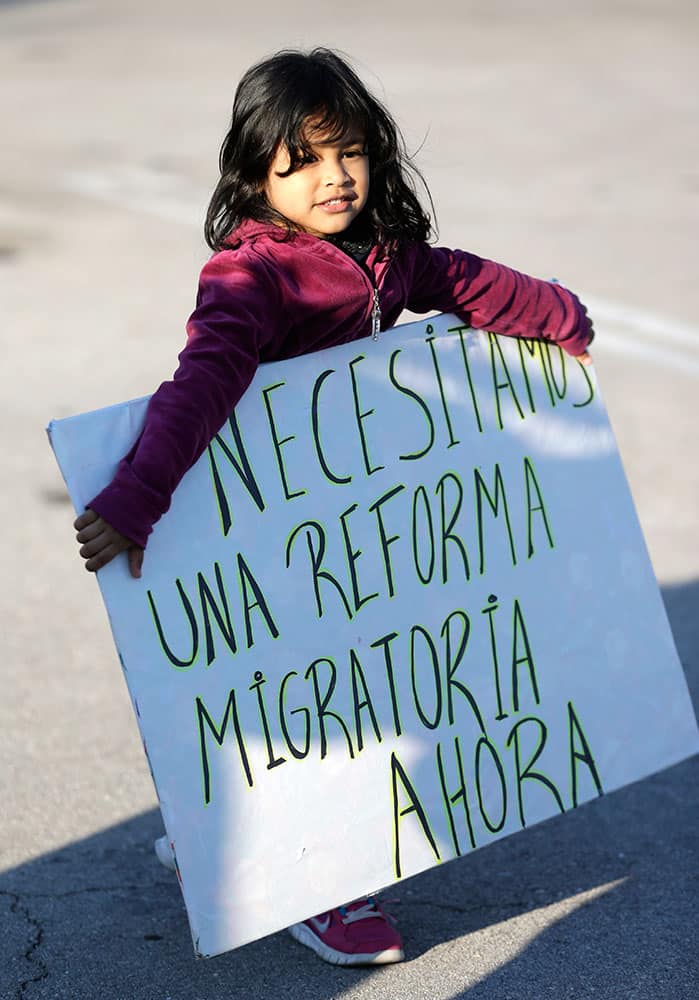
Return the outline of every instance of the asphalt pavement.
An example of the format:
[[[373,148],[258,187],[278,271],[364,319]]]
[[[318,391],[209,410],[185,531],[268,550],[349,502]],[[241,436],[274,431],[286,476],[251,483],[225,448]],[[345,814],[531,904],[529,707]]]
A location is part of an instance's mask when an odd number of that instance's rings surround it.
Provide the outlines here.
[[[347,52],[398,118],[432,188],[442,240],[573,286],[588,303],[596,324],[595,363],[695,706],[699,695],[699,452],[696,441],[699,388],[699,335],[696,245],[699,199],[699,7],[688,0],[596,0],[572,6],[544,0],[333,5],[308,2],[244,5],[218,0],[150,6],[130,0],[0,2],[0,102],[3,137],[0,161],[0,435],[3,570],[0,586],[1,666],[0,997],[10,1000],[268,1000],[302,998],[473,1000],[692,1000],[699,997],[697,930],[697,758],[399,885],[388,893],[406,941],[407,961],[400,966],[358,971],[327,966],[282,933],[209,961],[195,961],[178,885],[153,857],[152,841],[162,830],[153,789],[95,581],[79,567],[71,526],[73,514],[44,435],[48,420],[149,393],[171,373],[206,252],[200,229],[235,83],[249,63],[281,47],[325,43]]]

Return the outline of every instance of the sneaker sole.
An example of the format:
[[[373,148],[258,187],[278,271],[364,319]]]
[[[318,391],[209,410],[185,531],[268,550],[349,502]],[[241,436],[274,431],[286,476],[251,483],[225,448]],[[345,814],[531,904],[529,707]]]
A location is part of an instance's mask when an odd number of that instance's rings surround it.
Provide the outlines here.
[[[167,869],[174,872],[176,871],[176,865],[175,858],[167,838],[167,836],[162,836],[154,841],[154,851],[159,862]]]
[[[393,948],[378,952],[369,954],[341,952],[324,943],[304,922],[289,926],[288,931],[295,940],[311,949],[328,963],[339,965],[379,965],[399,962],[404,959],[404,953],[401,949]]]

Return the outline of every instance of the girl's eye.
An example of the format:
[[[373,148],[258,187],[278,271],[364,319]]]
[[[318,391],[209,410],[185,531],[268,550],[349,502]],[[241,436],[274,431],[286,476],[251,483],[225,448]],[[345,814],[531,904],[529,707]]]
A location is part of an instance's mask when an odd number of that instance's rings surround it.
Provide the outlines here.
[[[356,149],[352,149],[344,151],[343,156],[347,158],[347,157],[351,158],[365,155],[365,150],[358,148]]]

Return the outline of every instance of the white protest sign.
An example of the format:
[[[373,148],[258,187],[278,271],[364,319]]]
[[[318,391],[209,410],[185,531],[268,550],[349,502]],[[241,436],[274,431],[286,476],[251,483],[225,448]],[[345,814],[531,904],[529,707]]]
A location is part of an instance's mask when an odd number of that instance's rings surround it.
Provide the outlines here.
[[[231,419],[182,483],[148,546],[142,580],[131,580],[123,557],[100,571],[99,580],[153,774],[168,835],[173,844],[197,954],[215,955],[459,855],[674,763],[699,749],[694,713],[594,373],[550,346],[469,331],[452,317],[443,316],[315,354],[262,366]],[[140,430],[146,399],[52,423],[50,439],[78,510],[108,481]]]

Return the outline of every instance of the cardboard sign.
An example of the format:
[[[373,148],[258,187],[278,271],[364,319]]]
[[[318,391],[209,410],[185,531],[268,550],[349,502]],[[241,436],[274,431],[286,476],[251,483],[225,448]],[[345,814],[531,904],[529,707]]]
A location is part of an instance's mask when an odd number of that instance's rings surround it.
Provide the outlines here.
[[[262,366],[235,412],[182,483],[148,546],[142,580],[130,579],[123,556],[102,570],[98,577],[176,858],[197,954],[215,955],[459,855],[673,764],[699,749],[698,727],[594,373],[549,345],[470,331],[452,317],[442,316],[326,351]],[[52,423],[50,438],[77,510],[106,484],[143,424],[147,399]]]

